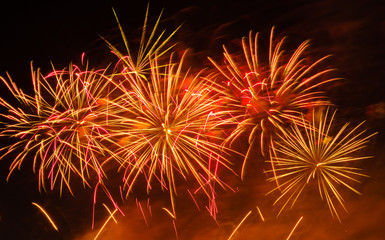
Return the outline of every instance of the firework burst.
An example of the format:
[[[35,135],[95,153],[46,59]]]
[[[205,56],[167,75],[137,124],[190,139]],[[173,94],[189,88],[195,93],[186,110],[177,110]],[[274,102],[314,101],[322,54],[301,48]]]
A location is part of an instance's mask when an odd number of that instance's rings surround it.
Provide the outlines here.
[[[269,54],[268,61],[260,61],[260,55],[257,49],[258,41],[258,34],[250,33],[248,38],[242,38],[243,55],[239,56],[232,54],[224,47],[224,54],[226,66],[222,67],[214,61],[210,59],[217,69],[228,87],[228,107],[233,114],[231,120],[236,127],[227,140],[230,144],[242,134],[248,134],[250,147],[246,155],[242,170],[242,177],[244,173],[244,167],[253,145],[259,140],[262,154],[264,154],[266,142],[266,138],[278,130],[283,132],[287,123],[293,121],[301,123],[300,115],[311,107],[330,104],[324,94],[317,89],[322,85],[335,80],[325,76],[334,69],[316,70],[327,57],[322,58],[309,64],[303,56],[309,44],[306,40],[296,49],[292,55],[286,54],[282,48],[285,38],[274,44],[273,37],[274,27],[271,32]]]
[[[365,137],[365,130],[359,130],[363,123],[349,130],[349,123],[344,124],[340,129],[334,131],[333,124],[336,111],[329,115],[329,108],[324,112],[322,112],[318,115],[314,114],[311,123],[307,124],[305,118],[302,118],[303,123],[301,125],[293,124],[291,129],[278,134],[279,140],[275,141],[271,141],[271,164],[274,177],[270,178],[271,181],[276,181],[278,187],[272,191],[278,190],[282,193],[275,203],[281,201],[285,201],[280,212],[289,204],[293,206],[298,198],[306,187],[312,182],[316,182],[321,198],[326,201],[330,210],[331,214],[339,219],[336,203],[338,203],[346,210],[344,206],[344,200],[339,191],[339,186],[344,186],[356,193],[359,194],[358,190],[354,187],[354,183],[359,183],[358,177],[367,176],[361,172],[361,169],[353,166],[354,162],[366,159],[371,157],[365,156],[360,156],[359,151],[364,148],[369,139],[373,134]]]
[[[127,188],[127,194],[131,191],[139,176],[144,176],[147,182],[147,190],[151,189],[151,184],[155,178],[170,194],[171,203],[174,204],[173,196],[176,192],[176,182],[179,176],[185,179],[192,175],[199,186],[207,195],[211,195],[210,182],[221,182],[217,176],[218,166],[227,164],[220,143],[223,139],[212,132],[217,129],[225,112],[217,111],[216,107],[219,103],[218,92],[215,91],[216,87],[210,77],[202,76],[203,73],[191,74],[183,69],[184,54],[179,62],[173,61],[173,55],[167,64],[160,65],[157,58],[150,60],[151,75],[149,79],[143,78],[139,75],[123,72],[120,77],[125,77],[117,86],[123,94],[119,98],[115,99],[113,108],[114,115],[110,114],[115,130],[111,130],[111,138],[118,144],[117,154],[126,162],[121,166],[125,168],[124,181]],[[173,217],[175,214],[173,206]]]
[[[100,180],[104,176],[103,165],[108,158],[109,150],[102,144],[102,140],[108,133],[105,127],[108,120],[107,113],[108,101],[105,97],[108,90],[108,80],[105,74],[105,70],[82,70],[71,63],[68,69],[60,70],[53,69],[51,73],[46,76],[42,75],[39,70],[34,71],[31,64],[32,73],[33,91],[32,95],[25,94],[12,80],[1,79],[11,93],[18,101],[19,106],[15,106],[0,97],[0,104],[7,109],[9,113],[0,115],[7,120],[0,135],[16,139],[14,143],[3,148],[2,158],[11,154],[15,156],[10,168],[8,179],[14,170],[18,169],[26,159],[33,156],[33,169],[39,173],[39,189],[45,188],[45,181],[49,178],[51,190],[55,184],[60,184],[60,191],[64,185],[71,191],[70,182],[73,174],[80,176],[84,184],[88,185],[87,179],[94,178]]]
[[[159,58],[169,53],[171,49],[176,45],[174,44],[169,44],[171,37],[176,33],[179,28],[175,29],[171,34],[167,35],[165,34],[166,30],[159,31],[159,24],[161,19],[162,13],[160,14],[151,30],[148,35],[148,13],[149,7],[148,5],[145,17],[139,44],[138,50],[134,53],[131,45],[130,47],[130,42],[127,38],[125,33],[115,11],[114,12],[115,17],[118,25],[125,49],[124,52],[120,50],[113,44],[109,41],[103,38],[114,55],[115,54],[118,58],[120,63],[116,65],[121,67],[126,73],[134,74],[146,79],[149,77],[150,71],[151,73],[149,63],[151,58]]]

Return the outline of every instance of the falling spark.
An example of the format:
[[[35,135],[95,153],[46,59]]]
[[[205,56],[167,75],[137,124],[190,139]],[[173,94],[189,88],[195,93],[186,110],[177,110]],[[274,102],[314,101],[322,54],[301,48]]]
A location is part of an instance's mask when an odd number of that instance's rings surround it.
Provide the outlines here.
[[[168,213],[173,219],[176,219],[176,216],[168,209],[164,207],[162,209]]]
[[[107,224],[112,218],[117,225],[117,222],[114,216],[114,215],[118,210],[119,209],[115,209],[112,213],[109,209],[104,203],[103,205],[109,213],[109,216],[100,229],[96,235],[94,239],[95,240],[97,239]]]
[[[198,203],[197,202],[195,198],[189,189],[187,189],[187,190],[189,194],[196,206],[199,212],[200,212],[200,208]]]
[[[257,205],[257,209],[262,220],[262,221],[266,221],[265,220],[259,207]]]
[[[44,209],[38,204],[34,202],[31,203],[38,208],[39,208],[40,211],[44,214],[51,224],[56,231],[58,231],[58,228],[57,227],[52,219]]]
[[[247,218],[252,212],[253,211],[249,211],[237,226],[234,230],[230,236],[227,240],[230,240],[237,231],[239,228]]]
[[[145,222],[146,226],[148,226],[147,218],[146,217],[141,204],[136,197],[136,204],[139,208]]]
[[[175,219],[173,219],[173,224],[175,235],[177,239],[178,240],[179,238],[179,237],[176,225]]]
[[[298,220],[296,224],[289,235],[286,240],[289,240],[295,230],[303,218],[303,216],[301,216],[299,220]]]

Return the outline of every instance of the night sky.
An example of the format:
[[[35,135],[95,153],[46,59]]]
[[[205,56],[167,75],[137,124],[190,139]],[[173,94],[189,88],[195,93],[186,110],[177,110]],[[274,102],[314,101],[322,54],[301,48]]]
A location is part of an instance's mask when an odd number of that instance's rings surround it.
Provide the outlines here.
[[[236,182],[238,192],[218,192],[219,227],[203,208],[199,213],[192,201],[187,198],[177,203],[181,212],[177,227],[180,239],[227,239],[233,230],[249,210],[259,205],[267,220],[263,223],[255,212],[244,223],[234,239],[286,239],[300,216],[304,217],[291,239],[363,239],[372,240],[385,238],[385,25],[385,4],[380,1],[334,1],[330,0],[308,1],[299,0],[287,1],[230,1],[169,1],[150,1],[149,18],[154,20],[163,9],[163,15],[160,27],[172,30],[183,24],[175,37],[180,49],[190,48],[191,64],[196,66],[208,64],[207,57],[220,58],[222,53],[222,45],[238,41],[251,30],[261,33],[261,39],[268,41],[271,28],[275,25],[277,36],[288,36],[288,46],[294,48],[307,39],[311,40],[310,54],[315,58],[330,54],[329,64],[337,69],[337,75],[343,79],[339,85],[327,91],[331,99],[338,107],[341,121],[348,121],[356,124],[366,120],[365,126],[369,133],[378,132],[367,148],[367,154],[374,156],[361,166],[369,178],[364,178],[358,188],[362,195],[357,195],[348,191],[344,192],[348,214],[343,214],[341,223],[331,217],[325,202],[319,202],[317,194],[310,194],[300,202],[298,207],[276,219],[273,199],[265,194],[270,186],[264,181],[261,171],[252,172],[244,182]],[[83,2],[72,1],[44,4],[31,1],[26,3],[14,2],[0,8],[0,75],[4,77],[8,73],[15,82],[27,92],[32,87],[30,68],[31,62],[44,73],[49,73],[52,64],[58,68],[67,67],[70,62],[79,63],[83,51],[93,67],[104,67],[114,59],[100,35],[121,47],[122,43],[112,9],[114,9],[128,37],[138,41],[148,2],[115,1]],[[58,190],[39,193],[37,176],[32,171],[31,163],[27,162],[6,182],[8,167],[12,159],[1,159],[0,167],[0,239],[93,239],[108,215],[102,205],[96,205],[95,230],[91,230],[93,190],[79,185],[73,197],[65,190],[61,197]],[[167,193],[154,191],[151,195],[153,214],[146,225],[136,203],[137,198],[145,205],[149,197],[140,192],[126,200],[122,207],[126,216],[117,214],[117,225],[111,221],[100,239],[176,239],[172,222],[162,208],[168,197]],[[42,214],[31,202],[39,203],[53,218],[59,229],[55,231]],[[10,99],[5,87],[0,87],[3,98]],[[1,139],[1,144],[8,144],[7,139]]]

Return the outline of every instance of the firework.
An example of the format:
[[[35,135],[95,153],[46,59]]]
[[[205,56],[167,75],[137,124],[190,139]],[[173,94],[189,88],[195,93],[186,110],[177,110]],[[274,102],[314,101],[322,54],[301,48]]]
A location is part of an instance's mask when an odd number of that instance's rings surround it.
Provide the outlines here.
[[[277,131],[284,131],[286,123],[293,121],[301,124],[300,114],[307,111],[311,107],[330,104],[324,94],[318,90],[320,86],[337,79],[330,79],[325,77],[332,69],[317,71],[318,66],[325,60],[327,56],[309,64],[303,56],[305,51],[308,47],[308,41],[303,42],[292,55],[284,53],[283,46],[285,38],[274,44],[273,37],[274,27],[271,32],[269,55],[268,60],[260,61],[260,54],[257,48],[258,42],[258,34],[250,33],[248,38],[242,38],[243,55],[239,56],[232,54],[224,47],[225,67],[221,67],[218,63],[210,59],[220,73],[223,84],[228,86],[227,108],[232,112],[232,116],[227,123],[232,121],[236,126],[226,141],[231,143],[243,134],[248,134],[249,149],[246,155],[242,171],[243,176],[245,163],[250,153],[252,146],[260,140],[262,154],[264,154],[266,138]]]
[[[128,195],[131,191],[139,176],[143,176],[147,183],[147,191],[155,178],[163,188],[170,192],[172,207],[172,215],[175,216],[173,196],[176,192],[176,182],[179,176],[186,180],[189,174],[193,176],[200,188],[210,197],[210,182],[221,182],[217,176],[218,166],[227,164],[220,143],[223,139],[219,136],[210,133],[218,128],[219,123],[226,112],[217,111],[216,107],[219,103],[218,93],[215,91],[216,87],[209,77],[203,76],[203,73],[191,74],[183,68],[184,54],[179,62],[175,62],[172,55],[168,64],[159,64],[159,58],[150,59],[150,66],[151,74],[150,78],[144,78],[139,75],[123,72],[120,77],[125,79],[116,84],[123,94],[114,100],[114,104],[110,122],[113,127],[111,131],[111,140],[117,143],[118,149],[114,152],[125,162],[121,167],[125,169],[124,180]]]
[[[120,32],[125,48],[124,52],[119,50],[116,46],[107,40],[103,38],[114,55],[115,54],[118,58],[120,63],[116,65],[119,66],[128,74],[132,74],[140,76],[142,78],[147,78],[150,71],[151,73],[149,63],[151,58],[159,58],[167,54],[176,44],[169,44],[169,41],[179,28],[175,29],[170,35],[166,35],[164,30],[160,32],[158,28],[162,13],[158,17],[149,35],[147,31],[148,25],[148,14],[149,6],[147,9],[145,17],[138,49],[135,53],[132,50],[132,46],[130,46],[130,42],[127,38],[125,33],[114,10],[114,13]]]
[[[307,125],[305,118],[302,118],[303,124],[301,125],[293,124],[290,130],[287,130],[278,135],[280,140],[275,141],[271,141],[271,164],[274,175],[270,180],[277,182],[277,188],[272,191],[279,190],[281,193],[275,203],[281,201],[285,201],[280,211],[281,212],[288,204],[293,206],[304,189],[314,181],[317,185],[321,198],[326,201],[332,215],[339,219],[336,203],[338,203],[346,210],[344,206],[344,200],[339,191],[339,186],[344,186],[349,189],[358,194],[360,194],[353,184],[359,182],[358,178],[366,175],[362,173],[360,168],[352,166],[354,162],[370,158],[367,156],[359,156],[359,151],[364,148],[369,139],[373,134],[365,137],[365,130],[359,130],[363,123],[362,123],[348,131],[349,123],[344,124],[341,128],[335,131],[333,127],[333,123],[336,111],[329,115],[329,107],[327,110],[318,114],[314,114],[311,122]]]
[[[58,70],[54,68],[52,72],[46,76],[42,75],[39,70],[34,71],[31,64],[32,73],[33,91],[32,95],[25,94],[12,80],[1,79],[13,96],[18,100],[18,104],[13,105],[0,97],[0,104],[7,109],[9,113],[0,115],[7,120],[1,132],[1,136],[6,136],[16,141],[3,149],[2,159],[6,156],[14,156],[8,177],[27,159],[33,158],[33,170],[39,174],[39,190],[45,187],[45,180],[49,179],[51,190],[58,183],[61,191],[64,185],[71,191],[70,182],[73,174],[79,176],[84,184],[88,185],[88,178],[94,178],[100,181],[104,176],[103,164],[108,160],[109,151],[103,144],[102,138],[109,133],[105,127],[108,121],[108,100],[105,96],[109,90],[107,77],[105,75],[105,70],[82,70],[75,65],[71,64],[68,69]]]

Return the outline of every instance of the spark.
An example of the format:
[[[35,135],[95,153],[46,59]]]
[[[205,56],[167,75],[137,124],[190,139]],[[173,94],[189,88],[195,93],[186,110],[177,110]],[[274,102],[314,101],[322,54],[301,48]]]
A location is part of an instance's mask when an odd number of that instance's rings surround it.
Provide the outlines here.
[[[354,162],[370,158],[369,156],[360,156],[359,151],[364,148],[370,137],[374,135],[365,136],[365,130],[358,130],[365,123],[363,122],[350,130],[348,130],[349,123],[345,123],[339,130],[334,128],[333,123],[336,113],[336,109],[331,115],[328,108],[318,115],[314,114],[311,123],[306,123],[305,117],[302,117],[303,124],[299,125],[295,124],[288,130],[279,135],[279,140],[271,141],[271,156],[270,160],[272,168],[273,176],[268,180],[277,182],[277,186],[272,192],[278,189],[281,193],[275,202],[284,201],[285,202],[279,213],[291,202],[291,208],[303,191],[312,181],[316,182],[321,199],[326,201],[332,215],[340,221],[335,202],[339,203],[345,211],[344,200],[337,187],[338,185],[343,186],[358,194],[360,194],[351,183],[359,183],[358,177],[365,177],[360,168],[352,166]],[[286,196],[288,200],[284,200]]]
[[[112,218],[117,225],[117,222],[114,216],[114,215],[118,210],[119,209],[115,209],[112,213],[109,209],[104,203],[103,205],[109,213],[109,216],[102,226],[99,230],[94,239],[95,240],[97,239],[105,227]]]
[[[187,189],[187,190],[189,194],[196,206],[199,212],[200,212],[200,208],[198,203],[197,202],[195,198],[189,189]]]
[[[266,221],[265,220],[259,207],[257,205],[257,209],[260,216],[262,220],[262,221]]]
[[[179,240],[179,237],[176,224],[175,219],[173,219],[172,223],[173,221],[173,224],[175,235],[177,239],[178,240]]]
[[[164,207],[162,209],[168,213],[173,219],[176,219],[176,216],[168,209]]]
[[[55,230],[58,231],[58,229],[54,222],[47,212],[38,204],[34,202],[31,203],[38,208],[46,217],[49,221]]]
[[[227,240],[230,240],[237,231],[239,228],[247,218],[252,212],[253,211],[249,211],[237,226],[234,230],[230,236]]]
[[[303,216],[301,216],[299,220],[297,222],[289,235],[286,240],[289,240],[295,230],[303,218]]]
[[[121,209],[119,207],[117,203],[114,199],[112,195],[107,188],[103,183],[99,181],[96,185],[94,189],[93,198],[93,199],[92,224],[91,228],[93,229],[94,228],[95,212],[95,208],[97,201],[97,194],[99,187],[99,185],[112,203],[114,205],[115,209],[119,210],[120,214],[121,213],[124,217],[125,215]]]
[[[145,222],[146,226],[148,226],[147,218],[146,217],[141,204],[136,197],[136,204],[138,208],[139,208]]]

